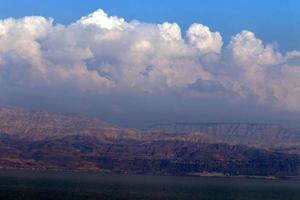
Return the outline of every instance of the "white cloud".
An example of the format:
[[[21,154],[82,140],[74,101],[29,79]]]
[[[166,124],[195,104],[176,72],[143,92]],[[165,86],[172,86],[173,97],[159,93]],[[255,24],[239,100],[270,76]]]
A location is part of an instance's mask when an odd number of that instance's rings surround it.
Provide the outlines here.
[[[249,67],[249,65],[254,65],[267,66],[276,64],[280,62],[282,58],[282,57],[279,53],[275,51],[273,46],[271,45],[264,46],[263,42],[255,37],[255,34],[249,31],[242,31],[242,32],[233,37],[228,47],[231,51],[235,61],[236,61],[240,64],[246,66],[244,67]]]
[[[158,26],[161,32],[163,38],[167,40],[181,40],[181,30],[179,26],[175,23],[171,24],[171,23],[166,22],[162,24],[159,24]]]
[[[6,19],[0,20],[0,84],[5,85],[12,85],[22,88],[33,88],[38,87],[62,89],[68,89],[76,91],[87,91],[97,93],[106,92],[115,93],[127,91],[158,93],[163,92],[198,93],[200,98],[207,94],[211,95],[230,94],[234,93],[245,99],[254,98],[261,103],[266,103],[292,110],[300,111],[298,103],[300,99],[300,52],[296,51],[288,52],[284,55],[278,52],[273,45],[266,45],[250,31],[243,31],[232,38],[228,46],[222,50],[223,42],[219,32],[213,32],[206,26],[199,24],[192,24],[188,30],[185,37],[182,36],[180,27],[175,23],[150,24],[136,21],[128,22],[124,19],[114,16],[108,16],[103,10],[99,10],[69,25],[54,25],[52,19],[46,19],[42,17],[27,17],[19,19]]]
[[[114,17],[110,17],[102,10],[100,9],[92,13],[87,16],[82,17],[78,22],[79,23],[86,25],[96,25],[103,29],[107,29],[110,30],[115,29],[119,29],[121,30],[123,25],[125,24],[125,19],[112,16]]]
[[[209,53],[220,53],[223,43],[222,38],[219,32],[211,32],[209,28],[208,27],[201,24],[196,24],[196,23],[191,25],[187,32],[187,37],[189,41],[189,43],[199,49],[202,54]]]
[[[299,111],[300,109],[299,105],[294,104],[299,100],[299,83],[298,78],[300,75],[300,70],[297,69],[300,67],[300,62],[294,62],[291,66],[291,61],[300,56],[298,51],[287,52],[284,56],[276,50],[273,45],[264,45],[262,40],[256,38],[254,33],[247,31],[242,31],[242,32],[233,37],[227,49],[229,52],[229,56],[235,72],[239,72],[239,76],[231,77],[231,81],[238,86],[237,92],[244,96],[255,95],[259,102],[273,104],[281,108],[286,108],[289,110],[295,110]]]

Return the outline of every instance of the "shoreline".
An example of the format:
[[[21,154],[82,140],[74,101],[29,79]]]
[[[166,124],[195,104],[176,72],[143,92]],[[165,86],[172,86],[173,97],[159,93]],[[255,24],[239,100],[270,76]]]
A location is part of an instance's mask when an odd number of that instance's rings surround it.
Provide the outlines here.
[[[144,173],[122,172],[116,172],[108,170],[82,170],[54,169],[46,169],[36,168],[32,169],[26,168],[4,168],[0,167],[0,172],[10,171],[21,172],[37,172],[41,173],[43,172],[56,173],[60,173],[71,174],[69,173],[79,174],[90,175],[88,174],[109,175],[122,175],[143,176],[155,176],[176,177],[191,177],[198,178],[196,177],[211,178],[216,178],[237,179],[247,179],[268,180],[300,180],[300,176],[277,177],[273,176],[268,176],[246,175],[225,175],[221,173],[191,173],[184,175],[180,175],[157,173]]]

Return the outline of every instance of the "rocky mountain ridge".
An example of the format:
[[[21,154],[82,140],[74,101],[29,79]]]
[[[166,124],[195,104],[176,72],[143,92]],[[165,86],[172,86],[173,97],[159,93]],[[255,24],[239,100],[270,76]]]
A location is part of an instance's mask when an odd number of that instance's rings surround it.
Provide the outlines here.
[[[147,130],[148,132],[157,133],[174,133],[178,134],[187,135],[194,134],[201,135],[211,141],[214,141],[226,143],[234,145],[237,144],[261,148],[270,149],[282,149],[290,147],[295,147],[300,146],[300,133],[288,129],[278,124],[256,123],[175,123],[169,124],[156,125]]]
[[[95,170],[100,171],[107,170],[115,172],[130,173],[187,175],[205,172],[215,172],[230,175],[279,176],[294,176],[299,174],[300,159],[294,146],[298,144],[298,135],[276,125],[260,124],[182,124],[158,126],[143,131],[136,129],[122,128],[102,121],[98,119],[91,119],[74,115],[67,115],[44,112],[34,112],[12,107],[0,107],[0,167],[7,168],[50,169],[75,170]],[[280,142],[276,147],[272,145],[261,147],[268,142]]]

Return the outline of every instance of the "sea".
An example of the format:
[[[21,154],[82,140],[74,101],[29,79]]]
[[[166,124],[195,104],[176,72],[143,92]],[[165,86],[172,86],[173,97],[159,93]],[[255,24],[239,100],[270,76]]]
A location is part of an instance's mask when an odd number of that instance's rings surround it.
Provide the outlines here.
[[[279,179],[272,180],[252,178],[205,177],[188,177],[140,175],[116,174],[88,172],[67,172],[45,171],[9,170],[0,170],[0,199],[7,200],[88,200],[118,200],[153,199],[174,200],[178,199],[197,200],[300,200],[300,179]]]

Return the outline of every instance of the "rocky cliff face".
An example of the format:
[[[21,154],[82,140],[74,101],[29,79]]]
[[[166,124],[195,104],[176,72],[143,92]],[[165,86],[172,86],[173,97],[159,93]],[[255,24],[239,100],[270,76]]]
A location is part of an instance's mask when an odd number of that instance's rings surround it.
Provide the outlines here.
[[[142,131],[134,129],[125,129],[94,119],[90,119],[74,115],[61,115],[44,112],[29,112],[25,110],[9,107],[0,107],[0,167],[7,168],[67,169],[72,170],[106,170],[127,173],[140,173],[184,175],[205,172],[216,172],[229,175],[287,176],[299,175],[299,156],[286,153],[288,148],[294,149],[298,141],[297,135],[286,130],[277,125],[261,124],[181,124],[157,126],[147,131]],[[280,141],[276,151],[272,150],[273,145],[269,145],[267,149],[257,148],[268,142]]]

